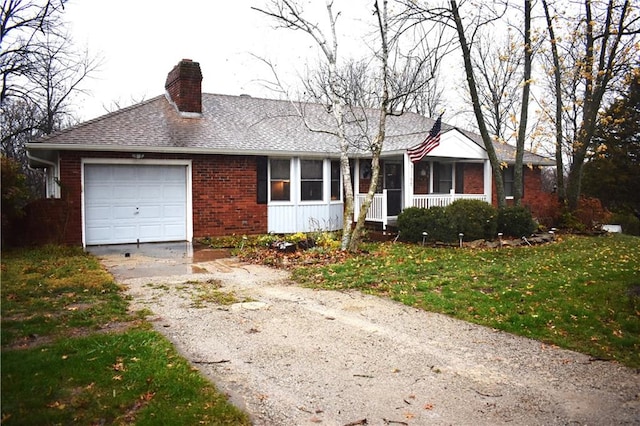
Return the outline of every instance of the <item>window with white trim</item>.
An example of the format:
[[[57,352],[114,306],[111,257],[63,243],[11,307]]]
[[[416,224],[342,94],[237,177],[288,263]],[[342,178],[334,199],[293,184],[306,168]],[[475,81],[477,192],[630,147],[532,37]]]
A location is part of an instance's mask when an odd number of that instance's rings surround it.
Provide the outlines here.
[[[290,194],[291,183],[290,178],[291,174],[290,159],[270,159],[270,201],[291,201]]]
[[[453,165],[450,163],[434,163],[434,193],[449,193],[453,186]]]
[[[340,161],[336,160],[332,160],[331,163],[331,200],[336,201],[341,199],[341,191],[340,172],[341,170],[340,165]]]
[[[301,201],[323,201],[323,160],[300,160],[301,178],[301,182],[300,189],[301,193],[300,197]]]

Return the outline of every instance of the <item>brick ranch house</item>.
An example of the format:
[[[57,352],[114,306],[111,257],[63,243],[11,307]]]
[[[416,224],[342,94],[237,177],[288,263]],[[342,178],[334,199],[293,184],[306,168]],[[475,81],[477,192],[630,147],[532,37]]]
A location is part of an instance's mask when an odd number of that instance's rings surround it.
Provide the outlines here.
[[[58,242],[85,246],[142,242],[191,241],[195,238],[236,234],[287,233],[341,229],[343,221],[343,194],[337,137],[310,129],[331,129],[331,116],[323,105],[257,98],[201,93],[202,74],[198,62],[183,60],[167,75],[165,94],[50,135],[27,145],[31,167],[47,169],[47,199],[36,202],[31,211],[32,239],[55,233]],[[473,198],[495,203],[490,164],[479,136],[442,123],[441,144],[415,165],[408,158],[407,149],[419,144],[432,128],[435,121],[411,112],[388,118],[387,133],[382,154],[382,187],[369,210],[367,220],[387,226],[407,206],[444,206],[459,198]],[[554,164],[550,160],[531,153],[525,153],[523,204],[533,206],[543,194],[540,167]],[[370,164],[365,150],[354,148],[352,158],[356,206],[360,205],[370,184]],[[498,154],[505,164],[514,164],[515,148],[497,143]],[[509,196],[513,188],[513,166],[504,169],[506,191]],[[375,111],[366,111],[371,123],[377,123]]]

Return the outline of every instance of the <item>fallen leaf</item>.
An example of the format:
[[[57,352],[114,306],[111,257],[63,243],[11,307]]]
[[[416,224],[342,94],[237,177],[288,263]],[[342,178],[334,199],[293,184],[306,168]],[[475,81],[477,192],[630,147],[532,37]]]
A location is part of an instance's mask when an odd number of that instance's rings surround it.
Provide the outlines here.
[[[155,396],[155,392],[148,392],[140,396],[140,400],[141,399],[145,401],[149,401]]]

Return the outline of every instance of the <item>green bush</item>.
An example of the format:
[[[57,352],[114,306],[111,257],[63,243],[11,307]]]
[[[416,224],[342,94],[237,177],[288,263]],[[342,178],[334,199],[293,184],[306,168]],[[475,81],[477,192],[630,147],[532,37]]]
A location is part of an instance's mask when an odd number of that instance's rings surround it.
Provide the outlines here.
[[[508,206],[498,210],[497,223],[497,231],[502,233],[506,236],[516,237],[529,236],[536,228],[536,224],[533,219],[530,210],[523,206]]]
[[[402,211],[398,217],[398,229],[400,233],[400,237],[403,241],[416,243],[417,242],[422,242],[423,236],[423,232],[427,232],[427,240],[432,241],[451,242],[457,240],[455,229],[451,226],[451,222],[448,216],[446,208],[442,207],[433,207],[429,209],[411,207]]]
[[[584,232],[587,228],[585,224],[579,219],[575,215],[568,211],[564,211],[560,217],[559,226],[563,229],[569,230],[571,232]]]
[[[640,219],[632,213],[614,213],[610,221],[613,224],[617,224],[621,225],[623,233],[630,235],[640,236]]]
[[[463,232],[465,240],[490,239],[495,239],[497,232],[497,211],[492,205],[480,200],[472,200],[463,199],[455,201],[447,207],[447,215],[454,230],[458,233]]]
[[[431,241],[452,242],[457,240],[457,232],[453,225],[447,208],[443,207],[432,207],[426,211],[426,232],[428,232],[428,240]]]
[[[417,242],[422,241],[422,233],[426,231],[427,233],[427,209],[415,207],[410,207],[403,210],[398,216],[397,222],[400,239],[407,242]]]

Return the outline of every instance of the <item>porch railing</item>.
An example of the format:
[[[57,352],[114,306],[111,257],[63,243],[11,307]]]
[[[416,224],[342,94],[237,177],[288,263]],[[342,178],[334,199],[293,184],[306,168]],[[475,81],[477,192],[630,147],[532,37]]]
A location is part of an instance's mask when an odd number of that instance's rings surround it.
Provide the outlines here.
[[[381,222],[385,228],[388,220],[387,213],[387,190],[383,190],[383,193],[376,193],[367,212],[366,221]],[[355,199],[356,201],[354,207],[354,220],[357,220],[362,206],[366,198],[366,194],[356,194]]]
[[[413,196],[413,207],[425,208],[440,207],[445,207],[447,206],[456,200],[461,199],[473,199],[488,202],[487,196],[484,194],[459,194],[453,193],[451,194],[430,194],[422,195],[418,194]]]
[[[412,206],[421,208],[442,207],[446,207],[454,201],[460,199],[471,199],[480,200],[485,202],[489,202],[487,195],[483,194],[460,194],[452,193],[450,194],[438,194],[414,195],[412,201]],[[375,194],[366,216],[367,221],[382,223],[386,229],[389,219],[387,215],[387,191],[383,189],[383,192]],[[366,194],[356,194],[355,198],[356,200],[354,207],[354,220],[357,220],[362,205],[366,197]]]

